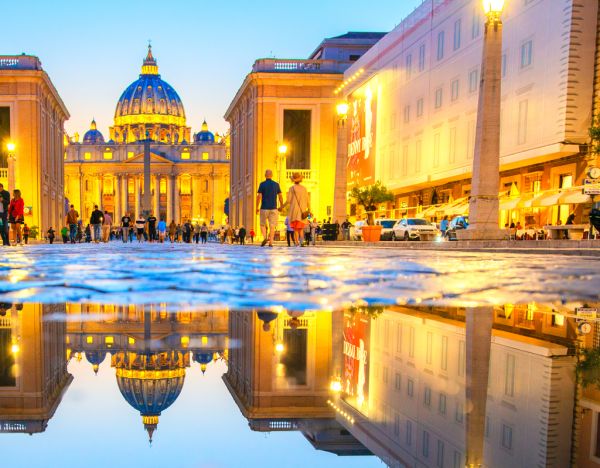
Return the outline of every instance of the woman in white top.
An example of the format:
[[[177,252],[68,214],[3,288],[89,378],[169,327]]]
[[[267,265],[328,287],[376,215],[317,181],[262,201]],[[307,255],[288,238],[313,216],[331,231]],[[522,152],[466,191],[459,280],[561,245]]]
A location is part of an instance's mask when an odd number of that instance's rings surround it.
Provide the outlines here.
[[[296,246],[302,245],[304,237],[303,231],[307,221],[307,216],[310,212],[308,191],[305,187],[301,185],[302,179],[302,175],[298,172],[292,173],[292,180],[294,183],[290,188],[287,194],[286,202],[282,208],[289,205],[288,217],[290,226],[294,229],[294,241]]]

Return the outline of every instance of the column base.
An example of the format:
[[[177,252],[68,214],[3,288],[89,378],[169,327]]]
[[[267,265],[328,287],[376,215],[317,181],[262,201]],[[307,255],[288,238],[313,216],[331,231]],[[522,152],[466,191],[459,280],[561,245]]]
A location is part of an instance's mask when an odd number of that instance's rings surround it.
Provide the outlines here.
[[[506,231],[496,227],[488,227],[484,226],[480,227],[472,227],[470,225],[468,229],[458,230],[456,232],[457,240],[461,241],[484,240],[505,240],[507,237]]]

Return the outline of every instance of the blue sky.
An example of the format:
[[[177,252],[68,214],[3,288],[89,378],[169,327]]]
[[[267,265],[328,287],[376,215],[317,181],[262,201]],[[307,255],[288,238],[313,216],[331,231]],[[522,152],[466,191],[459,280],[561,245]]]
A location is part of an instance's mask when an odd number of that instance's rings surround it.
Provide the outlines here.
[[[115,105],[124,88],[136,78],[150,38],[162,77],[178,91],[184,103],[190,126],[197,132],[205,117],[213,130],[222,131],[228,127],[222,116],[256,58],[273,56],[305,59],[323,39],[350,31],[389,31],[419,4],[421,0],[378,0],[372,3],[361,0],[304,0],[300,2],[268,0],[231,0],[227,2],[208,2],[196,0],[143,1],[135,0],[107,0],[92,2],[65,0],[50,3],[46,0],[4,2],[2,27],[0,31],[0,54],[18,54],[22,52],[38,55],[71,113],[66,129],[70,134],[87,130],[90,120],[95,117],[100,130],[105,134],[112,121]]]

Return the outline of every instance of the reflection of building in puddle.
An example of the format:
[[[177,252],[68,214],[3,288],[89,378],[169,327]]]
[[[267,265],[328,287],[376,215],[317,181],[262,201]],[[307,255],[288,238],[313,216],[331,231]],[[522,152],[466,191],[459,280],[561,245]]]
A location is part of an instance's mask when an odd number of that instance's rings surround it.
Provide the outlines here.
[[[55,313],[64,312],[64,304],[55,306],[35,304],[14,305],[10,304],[0,304],[0,432],[19,432],[32,434],[45,431],[48,422],[53,416],[62,396],[72,380],[72,376],[67,371],[67,364],[65,344],[65,322],[44,321],[45,317]]]
[[[248,419],[250,428],[256,431],[300,431],[315,448],[343,455],[360,455],[370,453],[352,435],[334,420],[335,413],[327,403],[329,396],[329,381],[332,370],[332,313],[308,312],[279,312],[260,311],[256,313],[232,310],[229,317],[230,338],[231,348],[229,352],[228,371],[222,378],[244,417]]]
[[[344,314],[343,342],[338,349],[343,360],[333,380],[341,380],[339,397],[332,399],[331,405],[337,412],[337,419],[363,444],[390,466],[465,466],[468,436],[471,443],[481,437],[486,466],[569,466],[571,450],[570,432],[572,423],[574,397],[575,361],[573,343],[576,334],[574,321],[529,305],[521,307],[508,306],[487,311],[494,314],[487,398],[473,398],[469,406],[466,399],[468,375],[465,317],[470,312],[463,309],[395,308],[372,314],[357,312]],[[483,434],[467,434],[467,419],[477,407],[486,408]],[[490,340],[484,333],[479,338],[475,332],[474,340]],[[479,309],[476,313],[486,313],[486,309]]]
[[[195,311],[167,312],[165,306],[136,306],[86,305],[68,304],[67,309],[68,324],[67,329],[68,353],[78,356],[83,352],[96,373],[108,354],[112,355],[109,363],[115,370],[118,387],[125,400],[140,413],[144,427],[148,433],[150,441],[157,427],[161,413],[173,404],[182,390],[185,378],[186,368],[190,367],[190,353],[203,374],[214,359],[227,359],[227,339],[228,313],[223,311],[199,312]]]

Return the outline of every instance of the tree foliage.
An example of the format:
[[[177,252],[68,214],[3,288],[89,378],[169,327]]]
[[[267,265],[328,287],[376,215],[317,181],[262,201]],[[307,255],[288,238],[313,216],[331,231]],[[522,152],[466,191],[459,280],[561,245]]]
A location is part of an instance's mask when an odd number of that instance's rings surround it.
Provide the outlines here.
[[[589,133],[591,140],[590,152],[598,156],[600,153],[600,115],[594,119],[592,126],[589,129]]]
[[[367,213],[369,226],[373,224],[373,212],[376,211],[378,203],[392,202],[394,198],[393,194],[387,190],[387,188],[379,181],[372,185],[363,187],[353,187],[350,193],[350,197],[355,200],[358,204],[362,206]]]

